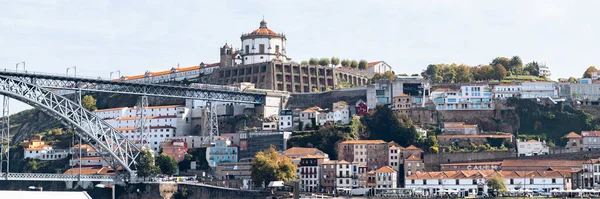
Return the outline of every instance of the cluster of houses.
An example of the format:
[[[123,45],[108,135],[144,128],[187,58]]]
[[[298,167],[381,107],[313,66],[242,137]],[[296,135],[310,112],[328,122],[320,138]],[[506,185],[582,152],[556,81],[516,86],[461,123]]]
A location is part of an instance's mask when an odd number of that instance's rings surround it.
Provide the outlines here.
[[[297,174],[302,191],[308,192],[347,193],[352,189],[365,188],[400,188],[400,176],[410,175],[417,172],[424,171],[425,167],[423,160],[423,151],[415,146],[403,147],[393,142],[386,142],[382,140],[349,140],[338,143],[337,148],[337,154],[338,160],[330,160],[329,155],[317,149],[313,148],[292,147],[282,152],[282,155],[291,158],[293,163],[297,165]]]

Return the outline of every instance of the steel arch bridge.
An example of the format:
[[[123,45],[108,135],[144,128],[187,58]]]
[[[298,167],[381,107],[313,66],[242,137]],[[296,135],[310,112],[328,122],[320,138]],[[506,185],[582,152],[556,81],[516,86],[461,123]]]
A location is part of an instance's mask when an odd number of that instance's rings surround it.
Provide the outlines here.
[[[117,175],[117,179],[124,179],[123,175],[135,176],[135,172],[132,169],[136,158],[139,154],[140,150],[124,136],[99,117],[80,106],[76,103],[39,86],[5,76],[0,76],[0,94],[10,97],[30,105],[42,111],[67,125],[72,126],[77,130],[73,131],[86,143],[91,143],[90,145],[99,153],[106,163],[114,169]],[[127,173],[122,173],[120,169]]]
[[[204,100],[253,104],[262,104],[267,93],[261,93],[245,92],[238,90],[232,90],[232,87],[217,85],[203,85],[199,87],[189,87],[165,85],[140,83],[122,82],[109,80],[80,77],[63,76],[56,74],[49,74],[33,72],[20,72],[4,70],[0,70],[0,75],[46,88],[64,90],[77,90],[99,92],[104,92],[152,96]]]

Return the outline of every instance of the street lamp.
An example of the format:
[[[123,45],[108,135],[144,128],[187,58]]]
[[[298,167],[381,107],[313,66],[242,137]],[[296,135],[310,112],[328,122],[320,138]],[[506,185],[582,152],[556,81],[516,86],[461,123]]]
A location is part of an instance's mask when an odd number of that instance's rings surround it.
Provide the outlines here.
[[[66,76],[68,76],[69,72],[70,69],[74,69],[74,77],[76,77],[76,66],[71,66],[73,67],[68,67],[66,70]]]
[[[115,199],[115,189],[114,185],[113,185],[98,184],[94,186],[97,188],[110,188],[111,190],[111,195],[112,197],[110,198]]]
[[[112,80],[112,74],[114,73],[118,73],[118,78],[122,77],[121,76],[120,70],[116,70],[118,71],[114,71],[110,72],[110,78],[108,79]]]
[[[18,67],[21,63],[23,66],[23,70],[25,71],[26,70],[25,65],[25,61],[20,62],[16,63],[15,70],[18,70]]]

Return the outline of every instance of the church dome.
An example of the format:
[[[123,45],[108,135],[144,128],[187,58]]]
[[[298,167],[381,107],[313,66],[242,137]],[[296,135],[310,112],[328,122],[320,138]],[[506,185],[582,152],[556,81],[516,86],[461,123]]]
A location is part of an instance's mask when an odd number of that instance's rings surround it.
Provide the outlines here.
[[[267,22],[263,20],[260,23],[260,27],[252,32],[251,34],[254,35],[270,35],[277,36],[277,34],[273,31],[271,29],[267,28]]]

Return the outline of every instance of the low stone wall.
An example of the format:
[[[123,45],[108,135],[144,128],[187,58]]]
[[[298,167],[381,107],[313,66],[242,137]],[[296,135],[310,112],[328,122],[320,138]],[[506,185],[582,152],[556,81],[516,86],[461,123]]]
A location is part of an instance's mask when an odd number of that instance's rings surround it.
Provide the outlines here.
[[[424,161],[426,166],[428,170],[439,170],[439,164],[451,163],[468,162],[473,162],[494,161],[501,160],[507,158],[516,157],[516,152],[508,150],[510,151],[497,151],[475,152],[464,152],[448,153],[426,154],[424,156]]]
[[[301,93],[291,94],[289,101],[287,103],[287,109],[301,108],[301,109],[314,106],[318,106],[322,108],[331,108],[333,103],[340,101],[344,101],[348,102],[352,110],[354,108],[354,104],[360,99],[366,102],[366,87],[359,87],[357,88],[352,88],[335,90],[323,92],[313,93]]]

